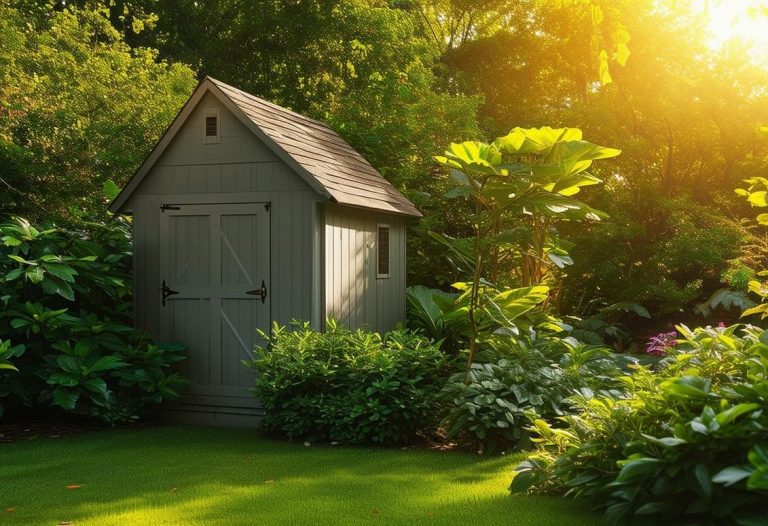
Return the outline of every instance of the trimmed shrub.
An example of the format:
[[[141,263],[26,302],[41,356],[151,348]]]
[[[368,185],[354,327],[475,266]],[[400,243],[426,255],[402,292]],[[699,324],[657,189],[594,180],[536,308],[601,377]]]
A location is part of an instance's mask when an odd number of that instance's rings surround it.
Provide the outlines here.
[[[314,331],[308,323],[296,324],[293,331],[274,324],[271,334],[261,334],[267,343],[257,348],[252,366],[258,371],[254,392],[264,405],[267,413],[262,422],[268,434],[295,439],[357,443],[395,444],[411,442],[421,433],[429,434],[435,431],[439,419],[440,391],[445,381],[446,363],[442,354],[433,343],[411,331],[397,330],[382,335],[361,330],[350,331],[329,319],[325,332]]]

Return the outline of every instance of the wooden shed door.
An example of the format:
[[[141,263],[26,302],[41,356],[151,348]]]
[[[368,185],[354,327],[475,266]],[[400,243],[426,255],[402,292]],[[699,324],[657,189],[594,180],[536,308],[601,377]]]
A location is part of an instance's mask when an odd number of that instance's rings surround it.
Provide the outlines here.
[[[256,407],[257,403],[249,390],[253,385],[253,370],[244,366],[242,361],[251,358],[257,329],[268,330],[270,325],[270,279],[269,206],[258,204],[194,205],[166,205],[161,220],[161,265],[165,289],[165,304],[162,310],[165,339],[187,345],[187,358],[180,367],[190,384],[182,402],[223,407]]]

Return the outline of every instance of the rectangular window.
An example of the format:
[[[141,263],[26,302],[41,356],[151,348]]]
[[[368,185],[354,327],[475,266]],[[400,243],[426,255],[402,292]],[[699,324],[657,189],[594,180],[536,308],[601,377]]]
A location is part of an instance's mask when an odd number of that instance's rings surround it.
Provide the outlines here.
[[[204,108],[203,113],[203,140],[204,144],[219,143],[221,130],[220,127],[220,117],[218,108]]]
[[[390,278],[390,229],[389,225],[378,225],[377,230],[377,278]]]
[[[206,137],[215,137],[218,135],[217,124],[217,116],[210,116],[205,118],[205,133]]]

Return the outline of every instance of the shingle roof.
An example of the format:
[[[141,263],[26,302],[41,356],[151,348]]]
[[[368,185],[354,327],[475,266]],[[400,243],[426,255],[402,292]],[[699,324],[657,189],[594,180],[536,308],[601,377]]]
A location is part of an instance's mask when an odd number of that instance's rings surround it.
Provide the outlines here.
[[[303,176],[311,178],[314,187],[326,193],[333,201],[346,205],[417,217],[422,216],[414,205],[333,130],[324,123],[304,116],[264,100],[210,77],[206,77],[195,92],[213,87],[212,91],[226,97],[242,115],[257,127],[270,147],[301,171]],[[110,206],[110,210],[117,213],[145,174],[171,139],[185,117],[185,107],[137,173]]]
[[[266,134],[314,177],[337,203],[415,216],[421,215],[412,203],[406,198],[341,137],[324,123],[301,115],[249,94],[215,79],[208,78]]]

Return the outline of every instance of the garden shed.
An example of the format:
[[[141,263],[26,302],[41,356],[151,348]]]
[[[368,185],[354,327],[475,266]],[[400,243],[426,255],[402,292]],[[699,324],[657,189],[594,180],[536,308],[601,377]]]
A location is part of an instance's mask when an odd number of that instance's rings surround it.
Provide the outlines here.
[[[175,409],[225,420],[260,413],[251,391],[254,374],[241,363],[252,354],[257,329],[268,330],[272,321],[288,325],[293,319],[310,321],[319,330],[327,317],[333,317],[350,327],[385,331],[404,320],[406,276],[406,220],[421,213],[359,154],[324,123],[302,116],[208,77],[202,81],[148,157],[110,205],[111,213],[132,215],[136,324],[160,341],[184,343],[188,352],[181,369],[191,385]]]

